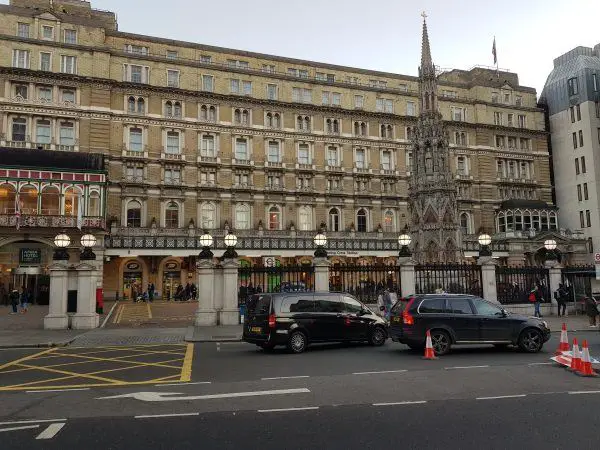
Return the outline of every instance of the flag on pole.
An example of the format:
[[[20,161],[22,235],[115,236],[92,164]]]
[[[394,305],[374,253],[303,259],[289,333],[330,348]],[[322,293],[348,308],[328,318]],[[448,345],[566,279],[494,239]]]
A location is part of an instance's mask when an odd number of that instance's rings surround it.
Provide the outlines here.
[[[492,50],[492,54],[494,59],[494,64],[498,65],[497,64],[497,53],[496,46],[495,35],[494,37]]]
[[[15,196],[15,209],[16,225],[16,229],[19,230],[20,228],[21,215],[19,197],[17,193]]]

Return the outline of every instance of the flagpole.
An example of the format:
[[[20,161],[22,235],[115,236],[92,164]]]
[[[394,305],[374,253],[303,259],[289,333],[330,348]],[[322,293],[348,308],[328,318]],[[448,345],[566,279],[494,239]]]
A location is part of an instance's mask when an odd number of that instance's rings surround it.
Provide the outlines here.
[[[499,70],[496,46],[495,35],[494,38],[494,57],[496,65],[496,73],[498,79],[499,77]]]

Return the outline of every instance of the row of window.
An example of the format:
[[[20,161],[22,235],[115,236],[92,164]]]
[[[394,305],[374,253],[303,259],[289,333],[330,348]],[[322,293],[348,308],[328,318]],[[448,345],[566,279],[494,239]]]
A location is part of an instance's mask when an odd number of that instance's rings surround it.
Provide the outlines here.
[[[21,100],[31,100],[38,101],[42,103],[54,103],[73,104],[77,103],[77,97],[75,88],[63,87],[59,87],[48,85],[37,85],[21,83],[12,83],[11,90],[12,97]]]
[[[519,187],[500,187],[497,189],[498,193],[498,198],[502,200],[515,199],[534,200],[538,200],[538,194],[535,189],[531,189]]]
[[[589,199],[588,184],[586,183],[582,183],[584,184],[578,184],[577,187],[577,193],[578,201],[587,200]]]
[[[579,147],[583,147],[584,145],[583,131],[579,130],[578,132],[574,132],[572,133],[573,147],[575,149],[577,149],[579,143]]]
[[[585,210],[585,217],[584,215],[584,211],[579,211],[580,223],[581,228],[588,228],[592,226],[591,223],[591,215],[590,210]]]
[[[22,49],[13,49],[12,66],[16,68],[27,69],[31,69],[31,51]],[[77,74],[77,56],[60,54],[60,72],[68,74]],[[41,71],[52,71],[54,70],[53,66],[54,60],[52,52],[39,52],[39,59],[37,67]]]
[[[35,120],[28,118],[16,117],[12,119],[10,140],[12,146],[21,147],[25,147],[27,142],[32,142],[35,147],[44,149],[53,144],[58,144],[62,150],[73,150],[76,143],[76,123],[68,120],[40,118]],[[33,126],[34,130],[34,135],[30,136],[27,129]]]
[[[532,161],[528,161],[505,159],[496,159],[496,167],[497,177],[503,179],[512,179],[516,180],[520,179],[525,180],[531,180],[533,177],[533,169],[534,165]]]
[[[579,95],[579,81],[577,77],[573,77],[567,80],[567,88],[569,96]],[[598,91],[600,87],[598,77],[599,77],[597,73],[592,73],[592,88],[594,92]]]
[[[39,38],[45,40],[56,41],[55,27],[48,25],[41,25],[39,32]],[[77,30],[73,29],[66,29],[62,28],[62,42],[68,44],[77,44]],[[17,25],[17,36],[21,38],[32,38],[32,28],[31,24],[19,22]]]
[[[494,125],[504,126],[505,124],[510,127],[527,128],[527,119],[526,115],[522,114],[516,115],[516,122],[514,113],[505,113],[496,111],[498,112],[494,112]],[[506,123],[504,119],[506,115]]]
[[[497,214],[497,228],[498,232],[524,231],[533,230],[543,231],[550,230],[558,230],[558,222],[557,213],[553,211],[533,210],[517,210],[512,210],[502,211]]]
[[[575,158],[575,169],[576,175],[583,174],[587,172],[585,156],[581,156],[580,158]]]
[[[527,138],[518,138],[513,136],[495,135],[495,145],[497,148],[515,150],[531,150],[531,139]]]

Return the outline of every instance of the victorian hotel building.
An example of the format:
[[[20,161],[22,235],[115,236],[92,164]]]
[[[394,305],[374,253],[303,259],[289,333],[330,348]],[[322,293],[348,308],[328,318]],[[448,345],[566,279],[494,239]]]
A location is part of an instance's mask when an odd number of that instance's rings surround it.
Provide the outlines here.
[[[21,273],[43,276],[52,256],[52,236],[61,230],[70,235],[74,252],[84,231],[92,231],[99,237],[95,252],[103,266],[104,297],[127,296],[153,282],[161,296],[195,278],[195,256],[202,250],[198,239],[205,229],[215,238],[214,256],[224,253],[224,236],[229,230],[238,236],[237,250],[242,264],[311,264],[316,231],[326,230],[331,263],[341,262],[394,264],[398,253],[398,236],[410,220],[407,195],[411,169],[411,134],[419,111],[418,78],[127,33],[118,30],[115,13],[93,9],[89,2],[77,0],[10,0],[10,5],[0,5],[0,145],[3,150],[0,162],[0,264],[3,285],[21,283]],[[465,257],[477,255],[476,235],[480,230],[494,235],[494,255],[504,264],[532,264],[548,235],[553,236],[564,259],[575,262],[586,254],[585,241],[559,227],[559,213],[552,203],[549,156],[543,111],[537,107],[535,89],[521,86],[515,73],[475,68],[443,72],[439,76],[439,107],[448,128]],[[75,157],[85,153],[103,155],[104,163],[90,164]],[[39,249],[36,258],[19,258],[17,249]],[[7,156],[27,152],[27,158]]]

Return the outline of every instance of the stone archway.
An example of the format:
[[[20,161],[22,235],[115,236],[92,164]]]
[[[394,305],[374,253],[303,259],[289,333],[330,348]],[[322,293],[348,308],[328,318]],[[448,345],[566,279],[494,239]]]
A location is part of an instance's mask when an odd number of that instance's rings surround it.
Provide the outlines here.
[[[149,277],[149,270],[146,262],[144,258],[138,257],[121,257],[118,268],[119,278],[118,291],[120,295],[120,298],[124,298],[125,292],[124,285],[125,287],[125,272],[127,272],[127,265],[133,263],[139,263],[141,270],[141,281],[140,281],[142,292],[147,285]],[[132,269],[132,273],[133,271],[137,272],[137,270]]]

